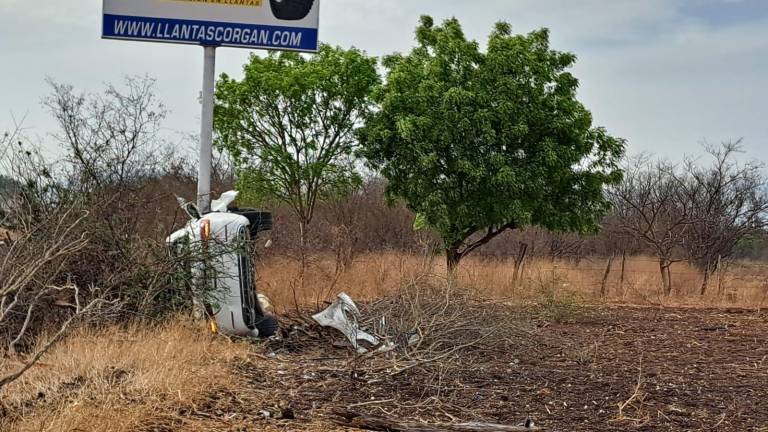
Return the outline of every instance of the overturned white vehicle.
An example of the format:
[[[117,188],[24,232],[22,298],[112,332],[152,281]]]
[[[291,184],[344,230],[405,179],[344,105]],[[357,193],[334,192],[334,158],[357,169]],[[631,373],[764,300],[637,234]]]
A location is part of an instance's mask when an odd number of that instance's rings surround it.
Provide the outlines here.
[[[277,318],[265,311],[266,307],[255,285],[254,269],[251,263],[252,244],[259,234],[272,229],[272,213],[249,209],[239,209],[231,206],[237,197],[237,192],[231,191],[225,193],[211,204],[212,212],[201,214],[194,204],[179,199],[182,208],[190,218],[185,227],[175,232],[166,239],[170,252],[177,260],[181,276],[187,288],[202,305],[215,326],[215,330],[228,335],[247,337],[269,337],[276,334],[279,326]],[[360,312],[350,297],[343,293],[327,309],[313,316],[314,320],[322,326],[334,328],[343,334],[358,353],[386,352],[395,348],[390,341],[384,341],[358,328]]]
[[[272,229],[272,214],[251,209],[239,209],[230,207],[237,197],[237,192],[231,191],[223,194],[220,199],[212,202],[210,213],[201,214],[193,203],[179,202],[190,218],[185,227],[175,232],[166,239],[171,254],[178,258],[185,283],[196,294],[205,293],[203,304],[209,317],[215,320],[217,330],[228,335],[251,337],[270,337],[278,331],[278,320],[272,315],[267,313],[259,300],[255,284],[254,271],[251,260],[252,242],[261,233]]]

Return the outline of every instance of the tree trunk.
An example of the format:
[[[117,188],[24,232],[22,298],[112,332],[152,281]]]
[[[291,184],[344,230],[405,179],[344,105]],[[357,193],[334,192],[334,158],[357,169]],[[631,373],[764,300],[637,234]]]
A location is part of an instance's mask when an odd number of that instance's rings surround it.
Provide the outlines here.
[[[722,262],[722,257],[723,256],[719,255],[718,256],[717,262],[715,270],[717,272],[718,286],[718,294],[721,295],[723,294],[723,283]]]
[[[308,258],[307,260],[308,253],[307,249],[308,237],[308,222],[302,219],[299,223],[300,235],[300,252],[300,264],[301,266],[300,273],[302,280],[302,289],[304,285],[303,281],[308,265]]]
[[[668,297],[671,293],[672,289],[671,278],[671,274],[670,269],[671,263],[668,259],[660,258],[659,261],[660,272],[662,281],[662,285],[663,293]]]
[[[667,295],[671,295],[673,288],[673,283],[671,271],[671,262],[667,265],[666,269],[667,279],[668,284],[667,291]]]
[[[446,262],[447,266],[448,276],[452,278],[454,277],[460,263],[462,256],[459,252],[459,246],[452,246],[447,247],[446,254]]]
[[[713,272],[711,261],[708,260],[706,265],[704,271],[703,279],[700,291],[700,295],[703,296],[705,295],[708,289],[710,278]]]
[[[528,244],[522,242],[519,249],[518,254],[515,258],[514,266],[513,283],[516,285],[519,281],[522,275],[522,271],[524,263],[528,248]]]
[[[305,279],[307,267],[307,252],[306,247],[307,239],[307,225],[306,220],[300,217],[299,226],[300,241],[299,244],[299,258],[300,262],[298,290],[302,295],[305,295]],[[300,313],[300,308],[296,285],[292,284],[294,303],[297,313]]]
[[[486,227],[487,231],[483,237],[465,245],[465,241],[472,237],[473,233],[479,233],[476,228],[471,231],[465,232],[459,236],[463,238],[459,241],[455,241],[455,237],[451,237],[454,241],[452,244],[446,244],[446,261],[449,278],[453,276],[462,258],[477,249],[485,245],[507,230],[514,230],[517,226],[513,221],[502,226],[496,226]]]
[[[710,276],[710,273],[709,266],[706,267],[704,271],[703,280],[700,291],[700,295],[703,296],[706,294],[708,288]]]

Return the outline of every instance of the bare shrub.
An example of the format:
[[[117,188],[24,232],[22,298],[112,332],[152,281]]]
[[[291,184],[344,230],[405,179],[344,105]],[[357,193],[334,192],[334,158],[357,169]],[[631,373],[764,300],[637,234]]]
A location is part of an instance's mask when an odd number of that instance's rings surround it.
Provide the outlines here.
[[[51,163],[19,129],[0,138],[0,170],[14,187],[2,189],[2,223],[7,229],[0,250],[0,344],[3,354],[18,364],[18,368],[1,370],[0,387],[15,381],[26,372],[77,323],[87,319],[103,323],[110,320],[159,317],[190,309],[195,294],[180,279],[177,262],[189,260],[189,256],[169,256],[164,238],[181,219],[175,220],[175,190],[162,189],[164,181],[181,186],[186,182],[182,159],[171,156],[158,136],[165,111],[153,94],[153,80],[128,78],[123,89],[109,85],[102,95],[78,95],[72,87],[51,82],[53,93],[44,101],[59,124],[60,132],[54,136],[63,152],[62,161]],[[165,209],[165,216],[158,218],[159,209]]]
[[[724,143],[719,146],[705,146],[707,153],[711,160],[709,164],[703,165],[694,159],[686,160],[680,173],[673,173],[686,200],[690,202],[694,214],[693,221],[686,233],[684,248],[690,261],[702,271],[704,276],[700,291],[701,296],[706,293],[711,276],[728,260],[732,258],[740,242],[751,237],[759,237],[768,225],[766,214],[768,210],[768,179],[763,172],[765,167],[762,163],[752,160],[742,164],[737,158],[742,149],[741,141]]]
[[[616,230],[626,236],[643,242],[652,249],[658,260],[663,292],[668,296],[672,291],[672,280],[671,265],[686,258],[682,248],[685,241],[686,231],[693,222],[695,216],[690,201],[685,199],[684,193],[674,175],[675,166],[665,161],[654,161],[645,156],[631,160],[625,170],[625,180],[608,191],[614,207],[614,215],[608,222],[614,225]]]
[[[63,153],[62,161],[50,163],[20,129],[0,140],[0,171],[13,180],[14,188],[2,190],[2,223],[7,229],[0,251],[0,341],[6,355],[24,357],[22,371],[26,370],[74,324],[84,318],[111,319],[155,318],[191,309],[194,293],[180,279],[177,263],[189,256],[169,257],[164,237],[183,219],[176,217],[174,191],[161,186],[184,185],[186,180],[178,158],[169,157],[158,134],[165,111],[153,94],[153,80],[129,78],[123,89],[111,85],[100,95],[78,95],[72,87],[51,82],[53,93],[45,102],[60,126],[60,133],[55,136]],[[8,371],[12,379],[18,378],[17,371]]]
[[[508,306],[474,297],[472,293],[444,280],[434,279],[425,276],[414,280],[392,295],[368,303],[362,308],[363,316],[368,318],[363,324],[381,338],[393,342],[397,345],[396,355],[373,367],[374,372],[382,374],[380,379],[387,379],[412,371],[429,381],[437,375],[450,370],[458,370],[493,353],[513,354],[524,347],[522,341],[528,333],[527,320],[523,315],[514,313]]]
[[[18,379],[42,357],[69,329],[72,324],[85,318],[89,318],[95,313],[101,313],[105,302],[98,288],[92,285],[83,288],[72,282],[66,271],[71,262],[88,244],[87,234],[81,231],[82,223],[86,216],[70,209],[52,219],[47,220],[25,232],[10,244],[0,247],[0,340],[3,344],[3,356],[16,357],[19,352],[26,353],[19,367],[11,371],[0,371],[0,388]],[[33,340],[44,328],[53,334],[43,343],[34,347]]]
[[[736,157],[741,150],[741,142],[731,142],[716,146],[704,146],[712,162],[703,165],[699,159],[687,158],[682,164],[676,165],[663,160],[653,161],[646,156],[629,162],[623,183],[608,190],[615,210],[606,223],[616,231],[631,239],[645,243],[657,255],[664,294],[669,295],[672,289],[671,265],[687,259],[704,273],[700,294],[706,293],[710,278],[722,261],[733,256],[740,242],[751,237],[759,238],[767,225],[766,212],[768,208],[768,180],[763,173],[763,165],[755,161],[740,163]]]
[[[176,210],[173,186],[182,186],[189,182],[184,172],[185,160],[174,155],[162,138],[161,127],[166,111],[155,95],[153,79],[128,77],[122,87],[110,85],[100,94],[80,94],[71,86],[49,81],[53,93],[43,102],[59,125],[59,132],[53,136],[63,153],[62,161],[56,165],[49,163],[28,140],[12,156],[12,175],[24,185],[17,195],[13,224],[25,231],[64,208],[77,206],[86,211],[78,229],[87,234],[88,241],[68,262],[66,273],[71,283],[81,287],[99,286],[107,299],[120,301],[123,313],[145,317],[178,311],[190,306],[189,292],[175,284],[175,263],[168,255],[164,240],[177,224],[185,222]]]

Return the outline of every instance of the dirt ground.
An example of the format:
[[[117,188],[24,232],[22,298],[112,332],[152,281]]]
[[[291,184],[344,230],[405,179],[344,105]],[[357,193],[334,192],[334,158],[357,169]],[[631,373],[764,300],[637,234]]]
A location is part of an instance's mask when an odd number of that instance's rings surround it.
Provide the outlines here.
[[[242,379],[242,389],[212,390],[208,403],[185,415],[219,419],[222,430],[311,431],[349,430],[336,425],[334,412],[345,410],[385,417],[433,422],[484,421],[515,425],[531,417],[539,427],[552,431],[768,431],[768,314],[744,310],[712,310],[600,306],[584,308],[567,320],[552,323],[531,311],[510,307],[510,314],[530,315],[530,332],[504,352],[467,353],[467,361],[443,367],[434,364],[429,371],[414,368],[405,373],[391,374],[378,367],[387,362],[368,364],[355,359],[343,348],[328,348],[327,341],[297,336],[259,348],[248,360],[236,366]]]

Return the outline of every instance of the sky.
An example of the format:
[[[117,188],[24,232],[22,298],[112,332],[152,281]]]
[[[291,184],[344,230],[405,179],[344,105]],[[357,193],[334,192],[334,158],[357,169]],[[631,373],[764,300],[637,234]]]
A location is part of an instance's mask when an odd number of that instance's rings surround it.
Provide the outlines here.
[[[572,72],[580,79],[579,99],[592,111],[596,125],[605,126],[611,134],[628,140],[630,153],[648,152],[673,159],[700,153],[702,142],[714,143],[744,138],[745,157],[768,161],[768,108],[768,0],[322,0],[320,41],[344,47],[354,46],[376,56],[407,51],[413,46],[413,31],[421,14],[430,14],[438,20],[457,16],[469,37],[483,43],[496,21],[508,21],[516,32],[524,33],[544,26],[550,29],[553,49],[574,52],[579,59]],[[50,91],[45,78],[73,85],[82,92],[100,92],[107,83],[118,83],[127,75],[147,75],[157,80],[157,92],[170,112],[164,128],[169,137],[184,137],[199,131],[203,50],[197,46],[101,40],[101,0],[0,0],[0,130],[6,130],[22,120],[26,134],[48,146],[56,126],[40,102]],[[252,50],[220,48],[217,55],[217,72],[238,77]]]

